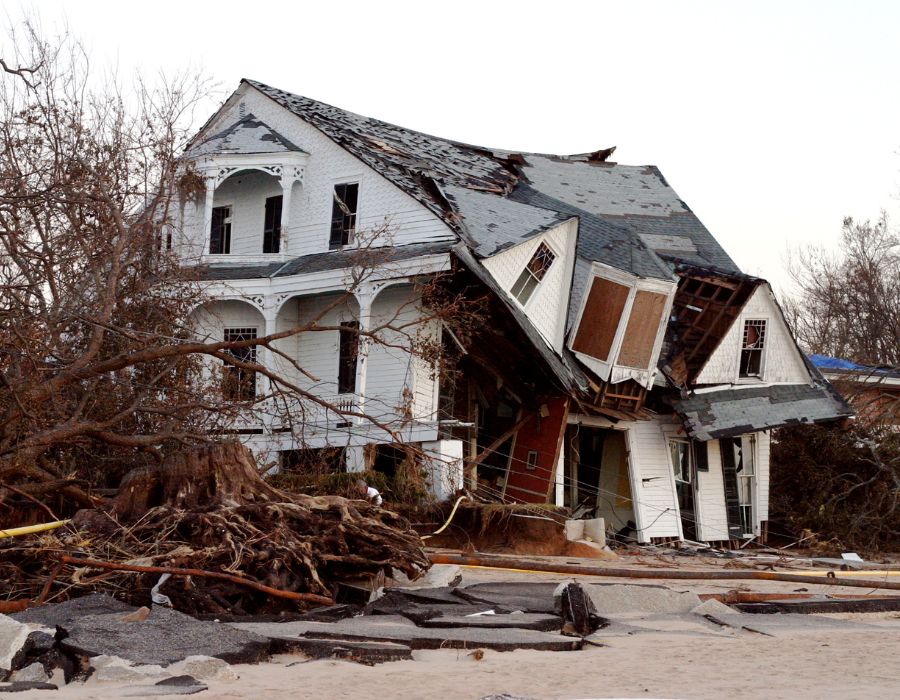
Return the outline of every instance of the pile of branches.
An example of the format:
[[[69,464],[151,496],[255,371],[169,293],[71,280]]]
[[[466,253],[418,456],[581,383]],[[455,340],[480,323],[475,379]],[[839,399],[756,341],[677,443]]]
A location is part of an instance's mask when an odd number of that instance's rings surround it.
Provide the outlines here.
[[[78,511],[71,525],[44,537],[0,539],[0,599],[39,602],[53,601],[101,590],[132,604],[150,605],[151,591],[164,572],[176,572],[157,589],[170,598],[175,609],[191,614],[235,615],[276,613],[334,600],[340,582],[357,582],[400,570],[413,579],[430,566],[418,536],[403,517],[361,501],[334,496],[310,496],[283,492],[263,481],[248,450],[235,441],[177,455],[160,465],[130,472],[114,498],[102,508]]]

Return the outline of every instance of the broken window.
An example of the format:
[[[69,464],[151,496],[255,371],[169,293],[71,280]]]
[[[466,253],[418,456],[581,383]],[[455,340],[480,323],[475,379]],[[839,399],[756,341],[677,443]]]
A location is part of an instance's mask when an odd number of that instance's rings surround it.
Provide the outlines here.
[[[231,206],[213,207],[212,214],[210,236],[210,254],[229,254],[231,238],[232,210]]]
[[[339,248],[352,242],[356,227],[359,183],[335,184],[333,192],[332,215],[329,245],[331,249]]]
[[[753,493],[755,474],[755,436],[750,436],[742,440],[735,440],[733,444],[735,452],[735,461],[737,478],[738,494],[742,532],[743,536],[753,536],[755,528],[755,520],[753,510]]]
[[[233,364],[225,360],[223,371],[223,392],[224,398],[234,401],[246,401],[253,400],[256,396],[256,372],[250,369]],[[224,342],[236,342],[257,339],[257,328],[224,328]],[[241,363],[256,363],[257,354],[255,346],[248,346],[229,349],[225,352]]]
[[[527,303],[553,263],[556,256],[553,252],[545,243],[541,243],[536,251],[516,281],[511,290],[511,294],[523,305]]]
[[[269,197],[265,201],[263,253],[280,253],[280,241],[282,210],[283,196],[277,195],[279,196]]]
[[[763,362],[763,356],[766,338],[766,320],[746,320],[744,324],[740,364],[740,378],[758,378],[762,376]]]
[[[355,393],[356,383],[358,336],[358,324],[355,320],[341,323],[339,342],[338,394]]]
[[[670,459],[675,479],[676,493],[684,538],[693,540],[697,538],[695,498],[694,497],[694,466],[690,441],[682,440],[669,440]]]

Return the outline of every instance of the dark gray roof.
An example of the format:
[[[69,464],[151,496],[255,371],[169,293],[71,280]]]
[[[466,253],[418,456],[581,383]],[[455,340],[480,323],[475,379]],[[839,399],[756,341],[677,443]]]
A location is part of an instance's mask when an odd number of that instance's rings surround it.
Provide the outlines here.
[[[187,150],[187,155],[191,157],[209,154],[257,154],[261,153],[302,152],[302,150],[276,131],[255,117],[251,113],[231,126],[199,143],[193,145]]]
[[[196,278],[202,280],[228,280],[284,277],[294,275],[347,268],[359,265],[374,267],[416,257],[449,252],[454,242],[445,242],[414,244],[403,246],[387,246],[362,250],[351,248],[301,256],[284,262],[249,264],[217,263],[196,267]]]
[[[826,384],[805,385],[777,385],[754,388],[732,389],[695,394],[688,398],[673,401],[673,408],[681,417],[690,436],[703,441],[728,437],[792,424],[825,422],[853,415],[846,403]]]
[[[591,260],[598,260],[641,276],[671,279],[671,268],[658,254],[672,255],[691,262],[737,271],[735,264],[654,166],[627,166],[603,161],[611,152],[569,156],[517,153],[474,146],[432,136],[353,113],[251,80],[243,81],[308,122],[443,218],[462,237],[479,258],[534,235],[549,226],[572,216],[580,216],[578,256]],[[547,211],[543,212],[512,206],[506,199]],[[494,212],[496,219],[478,211],[481,206]]]
[[[543,208],[509,198],[459,187],[443,187],[444,193],[459,215],[474,253],[479,257],[488,257],[570,219],[573,215],[555,210]]]

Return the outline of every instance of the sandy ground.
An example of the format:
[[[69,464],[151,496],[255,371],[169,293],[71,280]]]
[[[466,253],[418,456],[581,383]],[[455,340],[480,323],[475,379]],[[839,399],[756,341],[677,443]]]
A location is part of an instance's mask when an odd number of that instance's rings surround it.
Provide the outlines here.
[[[238,681],[214,682],[198,698],[292,698],[415,700],[422,699],[475,700],[491,693],[502,693],[540,700],[572,700],[578,698],[681,698],[685,699],[762,698],[900,698],[900,613],[828,615],[877,625],[878,630],[839,630],[791,632],[772,637],[748,633],[730,637],[706,636],[658,632],[608,638],[604,647],[589,647],[579,652],[485,651],[480,661],[464,650],[415,651],[413,660],[369,667],[342,661],[304,659],[301,655],[282,655],[263,665],[233,667],[240,677]],[[702,593],[743,589],[764,592],[792,592],[802,588],[796,584],[763,581],[741,582],[644,581]],[[22,693],[16,697],[76,699],[124,697],[127,686],[88,683],[51,691]],[[569,580],[573,577],[464,568],[463,584],[503,580]],[[810,592],[834,592],[834,586],[809,586]],[[619,579],[576,577],[584,580],[613,582]],[[868,589],[843,590],[861,595]]]

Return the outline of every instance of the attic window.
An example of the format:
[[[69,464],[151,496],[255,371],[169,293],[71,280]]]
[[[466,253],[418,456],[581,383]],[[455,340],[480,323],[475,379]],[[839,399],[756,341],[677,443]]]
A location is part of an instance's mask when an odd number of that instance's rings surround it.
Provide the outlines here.
[[[766,337],[766,320],[746,320],[744,324],[739,374],[740,378],[758,378],[762,377],[763,359]]]
[[[545,243],[541,243],[536,251],[516,281],[511,290],[511,294],[523,305],[527,303],[553,263],[556,256],[553,252]]]
[[[329,247],[335,249],[348,245],[352,241],[356,226],[359,183],[354,183],[335,184],[333,192],[332,214]]]

